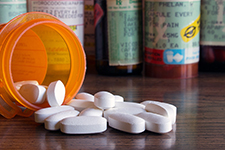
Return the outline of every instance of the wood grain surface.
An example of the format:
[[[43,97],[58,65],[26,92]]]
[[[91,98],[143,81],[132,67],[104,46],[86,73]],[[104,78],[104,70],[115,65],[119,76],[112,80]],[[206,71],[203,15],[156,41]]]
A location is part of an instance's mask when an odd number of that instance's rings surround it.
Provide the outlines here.
[[[116,149],[121,150],[125,149],[130,150],[147,149],[158,150],[162,149],[193,150],[214,150],[225,149],[225,74],[214,73],[200,73],[199,77],[190,79],[160,79],[145,77],[141,75],[137,76],[118,77],[104,76],[99,75],[93,72],[88,72],[86,76],[80,92],[82,91],[94,94],[99,91],[106,91],[123,96],[125,101],[140,102],[147,100],[155,100],[173,104],[178,108],[177,121],[173,128],[173,131],[166,134],[157,134],[152,132],[146,131],[140,134],[131,134],[119,131],[115,129],[108,127],[107,131],[99,134],[75,135],[70,135],[64,134],[59,131],[49,131],[45,129],[43,124],[35,123],[33,116],[27,118],[23,117],[17,116],[12,119],[6,119],[0,116],[0,150],[4,149],[9,150],[13,149],[20,150],[18,149],[47,150],[51,149],[58,150],[67,150],[84,149],[82,150],[97,149],[107,150]]]

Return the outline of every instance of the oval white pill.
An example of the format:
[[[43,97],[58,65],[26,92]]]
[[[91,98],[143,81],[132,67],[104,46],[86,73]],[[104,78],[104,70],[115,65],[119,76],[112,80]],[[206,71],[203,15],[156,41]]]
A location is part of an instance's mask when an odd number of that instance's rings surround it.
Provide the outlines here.
[[[65,87],[63,83],[61,83],[63,82],[59,80],[57,81],[51,82],[48,87],[47,92],[47,100],[50,106],[55,107],[53,106],[58,106],[62,105],[63,101],[64,103],[65,94],[66,90],[65,92]]]
[[[81,111],[79,115],[80,116],[101,116],[101,118],[103,114],[103,110],[96,107],[89,107],[91,108],[87,108]]]
[[[34,84],[24,84],[20,87],[19,92],[23,98],[30,102],[31,103],[36,104],[40,104],[44,102],[46,97],[46,89],[42,86]]]
[[[19,81],[14,83],[15,86],[18,91],[22,85],[27,84],[32,84],[39,85],[38,81],[34,80],[29,80],[25,81]]]
[[[75,108],[75,109],[81,112],[83,110],[89,107],[95,107],[94,102],[87,100],[73,99],[68,103],[66,104]]]
[[[171,120],[172,124],[174,124],[176,122],[177,110],[176,106],[173,105],[168,103],[156,101],[147,100],[147,101],[142,102],[141,104],[145,105],[145,106],[150,103],[152,103],[158,105],[160,107],[161,107],[167,111],[168,115]]]
[[[60,125],[59,122],[63,119],[70,117],[74,117],[78,115],[79,113],[79,111],[73,110],[67,110],[69,111],[64,111],[56,113],[48,117],[44,120],[45,128],[45,129],[50,130],[58,130],[60,129]]]
[[[144,119],[146,123],[146,130],[157,133],[166,133],[171,131],[172,130],[172,126],[171,121],[168,117],[164,117],[164,116],[149,112],[143,112],[141,113],[137,115],[135,115]]]
[[[115,104],[115,108],[119,108],[128,107],[136,107],[145,109],[145,105],[139,104],[141,103],[131,102],[116,102]]]
[[[115,96],[109,92],[105,91],[101,91],[97,93],[94,95],[94,102],[95,106],[96,106],[101,109],[107,109],[111,108],[115,106]]]
[[[107,128],[107,122],[105,118],[96,116],[78,116],[76,117],[72,117],[64,119],[61,121],[60,122],[60,128],[61,132],[68,134],[88,134],[99,133],[104,132]]]
[[[124,113],[113,113],[115,114],[111,114],[108,118],[109,126],[116,129],[126,132],[131,133],[136,133],[134,134],[140,133],[145,131],[145,120],[141,118],[130,114]]]
[[[165,106],[170,107],[171,107],[171,110],[172,108],[174,112],[177,112],[177,107],[171,104],[163,102],[155,101],[151,100],[147,100],[140,103],[144,105],[145,105],[149,103],[154,103],[158,104],[159,103]]]
[[[91,93],[82,92],[80,93],[79,93],[74,97],[77,99],[87,100],[94,101],[94,95],[90,94]]]
[[[53,107],[49,107],[38,110],[34,113],[35,122],[38,123],[44,123],[44,120],[51,115],[52,115],[59,112],[70,110],[74,110],[74,108],[70,106],[62,105],[63,106]]]
[[[145,109],[142,107],[117,107],[115,108],[111,108],[107,110],[105,110],[103,114],[104,114],[104,116],[108,121],[108,116],[112,115],[110,114],[119,113],[126,113],[134,115],[138,114],[142,112],[145,112]]]
[[[115,97],[115,102],[124,102],[124,98],[122,96],[118,95],[114,95]]]
[[[169,116],[169,112],[166,110],[168,109],[166,109],[162,106],[159,104],[153,103],[149,103],[147,104],[146,105],[145,110],[148,112],[156,113],[157,114],[167,117]]]

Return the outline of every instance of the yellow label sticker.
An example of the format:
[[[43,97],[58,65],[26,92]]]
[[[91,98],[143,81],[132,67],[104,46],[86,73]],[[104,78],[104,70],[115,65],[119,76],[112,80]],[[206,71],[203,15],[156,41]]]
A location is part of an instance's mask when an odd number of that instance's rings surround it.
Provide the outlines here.
[[[77,26],[75,25],[70,25],[72,26],[68,26],[74,31],[78,30],[77,29]]]
[[[92,5],[85,5],[84,7],[85,11],[93,11],[94,10],[94,6]]]
[[[182,38],[184,42],[189,42],[191,40],[199,33],[200,29],[200,14],[198,17],[194,22],[182,29],[180,33]]]

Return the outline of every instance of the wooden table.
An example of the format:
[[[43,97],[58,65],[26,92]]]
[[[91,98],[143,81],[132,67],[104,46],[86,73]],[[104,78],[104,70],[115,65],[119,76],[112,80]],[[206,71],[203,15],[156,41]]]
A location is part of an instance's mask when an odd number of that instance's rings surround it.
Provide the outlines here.
[[[146,149],[150,149],[154,150],[161,149],[196,150],[204,149],[213,150],[225,149],[225,74],[219,73],[200,73],[199,77],[191,79],[160,79],[145,77],[141,75],[139,76],[118,77],[102,76],[95,73],[87,73],[82,87],[79,91],[84,91],[93,94],[99,91],[105,90],[124,97],[125,101],[140,102],[147,100],[154,100],[161,101],[173,104],[178,108],[177,121],[172,132],[165,134],[157,134],[147,131],[140,134],[131,134],[119,131],[108,127],[107,131],[100,134],[80,135],[70,135],[64,134],[59,131],[54,132],[46,130],[42,124],[38,124],[34,122],[33,116],[26,118],[18,116],[12,119],[6,119],[0,116],[0,149],[13,149],[20,150],[18,149],[47,150],[52,149],[57,150],[62,149],[66,150],[71,149],[101,149],[105,150],[116,149],[121,150],[125,149],[129,150]]]

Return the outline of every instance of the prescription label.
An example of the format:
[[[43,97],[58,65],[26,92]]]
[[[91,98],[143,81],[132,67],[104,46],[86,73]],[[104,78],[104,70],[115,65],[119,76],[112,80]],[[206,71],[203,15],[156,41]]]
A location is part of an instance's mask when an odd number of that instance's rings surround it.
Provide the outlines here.
[[[142,60],[142,25],[142,0],[107,0],[107,12],[108,34],[108,39],[109,61],[109,65],[111,66],[124,65],[132,65],[140,63]]]
[[[71,27],[71,28],[75,33],[78,37],[82,44],[83,44],[84,34],[84,0],[29,0],[28,3],[28,12],[35,11],[48,13],[58,18],[63,22],[69,26]]]
[[[14,82],[28,80],[36,80],[40,83],[42,83],[45,77],[47,70],[48,66],[47,65],[47,55],[45,47],[41,40],[36,34],[36,33],[31,30],[27,30],[24,34],[19,40],[16,45],[13,52],[11,64],[10,68],[11,68],[12,75]],[[29,40],[29,45],[28,43]]]
[[[15,17],[19,15],[27,12],[26,1],[27,0],[1,0],[0,3],[0,24],[2,23],[6,23]]]
[[[174,64],[172,65],[181,64],[188,64],[195,63],[199,61],[199,48],[200,14],[200,0],[183,0],[185,1],[179,0],[180,1],[174,0],[169,1],[161,0],[146,0],[145,3],[145,61],[149,63],[158,64]]]
[[[216,45],[221,46],[225,45],[225,14],[224,16],[225,10],[225,1],[223,0],[202,0],[201,9],[201,39],[200,44],[203,45]]]

